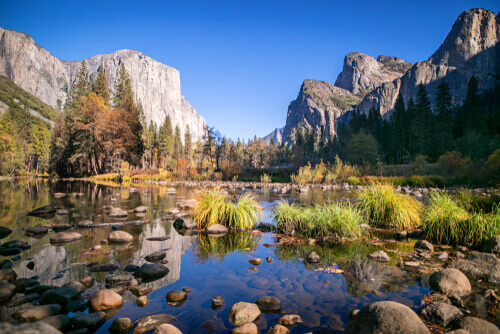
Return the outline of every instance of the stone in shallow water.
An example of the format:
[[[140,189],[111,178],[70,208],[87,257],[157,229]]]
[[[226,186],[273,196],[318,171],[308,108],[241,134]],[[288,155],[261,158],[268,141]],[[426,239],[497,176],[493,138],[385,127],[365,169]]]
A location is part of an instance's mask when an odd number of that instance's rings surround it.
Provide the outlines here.
[[[151,237],[146,239],[146,240],[151,241],[162,241],[169,240],[170,238],[170,236],[161,236],[159,237]]]
[[[89,298],[89,302],[90,308],[94,311],[98,311],[110,309],[117,307],[122,305],[123,301],[120,295],[110,290],[106,289],[103,289],[95,293]]]
[[[384,262],[389,262],[389,256],[382,250],[378,250],[380,251],[377,251],[368,255],[368,259],[369,257],[370,259]]]
[[[301,317],[297,315],[284,315],[284,316],[278,319],[277,322],[280,325],[291,326],[301,324],[303,321]]]
[[[16,286],[6,281],[0,281],[0,303],[2,303],[10,300],[15,294],[15,292]]]
[[[434,250],[434,246],[429,241],[425,240],[420,240],[415,243],[414,248],[416,250],[423,250],[433,252]]]
[[[275,313],[280,311],[281,307],[281,303],[279,299],[273,296],[263,296],[265,297],[260,297],[256,302],[257,305],[261,311],[261,312],[266,313]]]
[[[485,278],[492,282],[496,282],[500,281],[500,260],[494,254],[484,253],[473,253],[468,255],[465,259],[456,261],[451,264],[450,267],[455,268],[461,271],[468,276],[477,279],[481,279]]]
[[[12,231],[10,228],[4,226],[0,226],[0,239],[4,238],[13,232]]]
[[[93,225],[95,225],[93,221],[88,220],[84,220],[82,221],[81,221],[77,223],[77,227],[82,228],[91,228],[95,226]]]
[[[318,254],[317,253],[313,251],[314,252],[309,253],[306,259],[308,261],[306,262],[314,263],[318,263],[320,262],[320,258]]]
[[[0,270],[3,269],[11,269],[13,267],[13,263],[9,260],[7,259],[0,261]]]
[[[46,206],[41,207],[34,210],[28,213],[27,216],[39,217],[42,218],[46,219],[50,219],[54,217],[56,213],[56,209],[54,206],[50,205],[46,205]]]
[[[11,316],[19,322],[19,323],[23,323],[34,322],[50,317],[57,314],[61,310],[61,306],[56,304],[52,304],[48,305],[38,306],[33,306],[25,309],[19,310]]]
[[[278,324],[275,326],[270,328],[267,334],[287,334],[290,332],[288,328],[284,326]]]
[[[97,265],[92,265],[89,269],[90,272],[96,272],[113,271],[118,269],[121,267],[117,264],[95,264]]]
[[[259,332],[257,326],[253,323],[247,323],[242,326],[235,328],[230,332],[233,334],[258,334]]]
[[[227,228],[222,225],[218,224],[216,224],[208,227],[205,231],[206,234],[224,234],[228,232]]]
[[[122,318],[119,318],[115,319],[111,326],[110,325],[109,331],[114,334],[124,334],[129,332],[132,327],[132,323],[130,318],[124,318],[126,317]]]
[[[82,235],[76,232],[58,232],[56,233],[50,237],[50,242],[53,243],[59,243],[70,242],[82,239],[83,237]]]
[[[133,276],[129,275],[117,274],[119,275],[115,275],[107,277],[106,277],[105,281],[107,287],[112,287],[118,285],[129,285],[132,280],[133,280]]]
[[[222,307],[224,304],[224,298],[220,296],[216,296],[218,297],[213,298],[211,303],[211,307],[214,309],[218,309]]]
[[[187,299],[187,295],[185,292],[177,290],[172,290],[167,293],[166,298],[168,302],[179,302],[183,301]]]
[[[75,287],[67,286],[68,287],[63,287],[52,289],[47,291],[42,294],[40,300],[40,304],[51,304],[55,303],[65,307],[69,302],[77,299],[79,297],[79,293]]]
[[[91,276],[87,276],[79,280],[79,282],[83,284],[86,288],[89,288],[93,286],[95,281],[95,278]]]
[[[147,211],[149,209],[145,206],[138,206],[140,207],[136,207],[133,211],[136,213],[143,213]]]
[[[0,281],[4,281],[11,282],[15,280],[16,280],[17,276],[16,272],[14,270],[10,269],[0,269]]]
[[[145,263],[147,264],[144,264],[136,270],[134,272],[134,276],[138,277],[143,279],[143,281],[152,280],[158,279],[167,275],[169,271],[167,267],[163,266],[162,264],[154,263],[148,264],[150,263]]]
[[[485,320],[475,317],[467,316],[469,317],[463,317],[453,323],[451,327],[454,329],[463,329],[469,331],[470,334],[498,334],[500,331],[498,327],[491,323]]]
[[[114,231],[109,235],[108,240],[111,243],[128,243],[133,241],[133,237],[130,233],[123,231]]]
[[[108,213],[106,214],[110,217],[115,218],[123,218],[128,216],[128,212],[120,208],[118,208],[112,207]]]
[[[34,226],[27,229],[26,232],[29,235],[38,235],[47,233],[49,229],[49,227],[44,225],[38,224]]]
[[[163,324],[156,328],[153,334],[182,334],[182,332],[176,327],[170,324]]]
[[[229,316],[230,321],[234,323],[237,327],[253,321],[257,319],[261,315],[261,311],[257,305],[253,303],[242,302],[238,302],[232,306]]]
[[[61,334],[61,332],[52,326],[43,322],[28,323],[19,325],[13,325],[7,322],[0,322],[0,333],[17,334],[34,334],[38,333],[49,334]]]
[[[61,331],[65,329],[70,325],[71,319],[69,316],[64,314],[59,314],[61,315],[55,315],[44,319],[41,321]]]
[[[146,306],[149,302],[149,300],[148,296],[140,296],[136,301],[137,306],[142,307]]]
[[[254,265],[260,265],[263,261],[262,259],[258,258],[252,258],[254,259],[250,259],[248,262]]]
[[[152,292],[152,288],[148,287],[140,286],[134,286],[130,288],[130,292],[139,297],[142,296],[146,295]]]
[[[86,328],[91,329],[95,329],[100,326],[105,322],[106,318],[106,314],[101,311],[89,314],[85,314],[81,312],[78,312],[72,317],[71,322],[73,326],[77,329]]]
[[[470,282],[466,276],[460,271],[456,269],[448,268],[434,273],[429,277],[429,285],[432,290],[446,294],[453,294],[461,296],[471,293],[471,286]]]
[[[146,256],[145,259],[150,262],[160,261],[166,257],[166,252],[160,251],[156,252],[155,252]]]
[[[453,321],[462,317],[463,317],[463,313],[456,307],[442,302],[435,302],[428,305],[419,311],[419,315],[425,320],[431,323],[446,327]]]

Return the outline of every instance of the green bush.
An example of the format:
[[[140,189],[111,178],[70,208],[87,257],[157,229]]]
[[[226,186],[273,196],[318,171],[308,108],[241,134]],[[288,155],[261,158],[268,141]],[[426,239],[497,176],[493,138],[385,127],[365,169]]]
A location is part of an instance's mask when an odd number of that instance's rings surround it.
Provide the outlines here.
[[[369,220],[372,225],[382,227],[395,227],[401,229],[413,228],[421,224],[420,214],[422,209],[422,204],[411,196],[401,194],[396,192],[395,188],[388,184],[378,183],[372,185],[358,193],[359,205],[362,211]]]

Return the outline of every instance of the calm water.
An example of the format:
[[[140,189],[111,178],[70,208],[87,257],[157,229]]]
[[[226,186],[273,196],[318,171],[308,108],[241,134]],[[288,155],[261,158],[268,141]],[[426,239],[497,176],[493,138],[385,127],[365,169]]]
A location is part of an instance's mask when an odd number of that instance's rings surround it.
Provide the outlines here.
[[[217,332],[226,332],[233,328],[228,318],[231,306],[238,301],[255,302],[260,296],[269,295],[276,296],[282,302],[282,309],[301,316],[305,323],[292,329],[297,333],[328,329],[340,333],[348,322],[347,312],[378,300],[395,300],[416,309],[422,305],[422,296],[429,293],[426,283],[429,274],[402,271],[399,260],[390,252],[391,262],[384,264],[366,260],[366,254],[382,248],[364,242],[328,247],[305,245],[299,247],[287,245],[265,247],[264,244],[273,244],[277,241],[272,233],[257,235],[238,233],[215,238],[202,235],[184,236],[177,233],[170,222],[160,220],[166,211],[185,199],[196,198],[200,190],[178,188],[175,195],[167,194],[166,187],[133,185],[136,191],[120,187],[83,182],[41,181],[24,181],[13,182],[0,181],[0,224],[16,230],[1,242],[18,239],[27,240],[32,247],[21,254],[22,259],[14,263],[14,269],[20,278],[38,276],[40,284],[59,285],[91,275],[98,281],[91,291],[97,290],[109,273],[89,273],[85,265],[90,262],[119,264],[122,268],[130,264],[143,265],[145,256],[156,251],[167,249],[169,274],[162,279],[146,284],[155,290],[149,295],[149,305],[138,307],[133,296],[126,291],[123,306],[108,313],[109,320],[97,331],[104,334],[116,317],[130,317],[132,321],[151,313],[169,313],[178,319],[173,324],[185,333],[208,333],[200,325],[207,320],[213,320],[217,326]],[[144,219],[152,220],[148,224],[137,226],[125,226],[121,228],[135,236],[132,245],[104,246],[101,253],[89,252],[92,247],[107,239],[112,228],[82,229],[72,228],[85,236],[83,240],[63,246],[52,246],[49,241],[52,231],[38,239],[25,236],[23,229],[38,224],[74,224],[87,218],[97,223],[112,221],[101,212],[104,205],[112,205],[127,210],[143,205],[149,207]],[[306,205],[338,200],[351,194],[339,192],[315,190],[305,194],[286,194],[285,199]],[[273,208],[281,199],[281,195],[257,189],[258,198],[264,208],[262,221],[272,223]],[[70,210],[69,215],[58,215],[49,220],[25,216],[28,211],[49,204]],[[179,307],[168,306],[165,297],[168,291],[184,287],[193,288],[187,301]],[[281,314],[262,314],[257,327],[263,331],[274,325]],[[321,256],[322,262],[316,265],[304,264],[303,257],[313,249]],[[266,259],[269,255],[273,260],[268,264],[265,260],[255,272],[250,270],[248,260],[255,257]],[[382,247],[408,252],[412,252],[412,245],[407,243],[394,243]],[[225,305],[216,311],[211,309],[211,299],[219,295],[225,298]],[[19,308],[2,308],[1,316],[4,321]],[[169,234],[170,239],[165,241],[149,241],[145,239]],[[36,267],[30,271],[25,265],[32,259]],[[53,198],[56,191],[69,194],[61,198]],[[138,220],[137,216],[130,214],[125,221]]]

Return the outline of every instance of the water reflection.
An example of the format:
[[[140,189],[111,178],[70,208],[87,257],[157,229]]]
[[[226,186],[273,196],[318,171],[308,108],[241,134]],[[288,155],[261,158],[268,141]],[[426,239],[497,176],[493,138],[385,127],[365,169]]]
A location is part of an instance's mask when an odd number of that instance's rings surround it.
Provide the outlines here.
[[[195,248],[193,250],[194,255],[199,262],[214,261],[218,261],[223,262],[225,256],[236,251],[250,253],[251,251],[256,249],[259,244],[261,238],[259,236],[251,235],[246,232],[234,232],[219,236],[209,236],[205,234],[199,234],[196,238]]]

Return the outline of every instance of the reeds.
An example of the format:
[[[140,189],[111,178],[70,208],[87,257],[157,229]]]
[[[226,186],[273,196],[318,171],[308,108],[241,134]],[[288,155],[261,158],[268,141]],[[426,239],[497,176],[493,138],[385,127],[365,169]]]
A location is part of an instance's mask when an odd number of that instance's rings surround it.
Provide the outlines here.
[[[420,216],[422,209],[422,204],[413,197],[396,192],[395,188],[388,184],[376,183],[358,193],[359,207],[372,225],[380,227],[394,227],[400,229],[408,229],[413,228],[421,224],[421,220]]]
[[[312,207],[302,207],[282,201],[276,209],[274,217],[277,224],[277,229],[282,232],[289,233],[293,231],[306,237],[314,237],[335,236],[349,238],[362,238],[364,230],[361,226],[363,222],[363,218],[360,212],[353,206],[349,204],[339,203],[335,203],[320,205]]]
[[[198,223],[198,228],[203,229],[215,224],[220,224],[230,228],[250,228],[259,220],[260,216],[261,208],[252,193],[248,192],[242,195],[236,203],[231,202],[229,196],[218,188],[201,195],[200,199],[194,210],[194,220]]]

